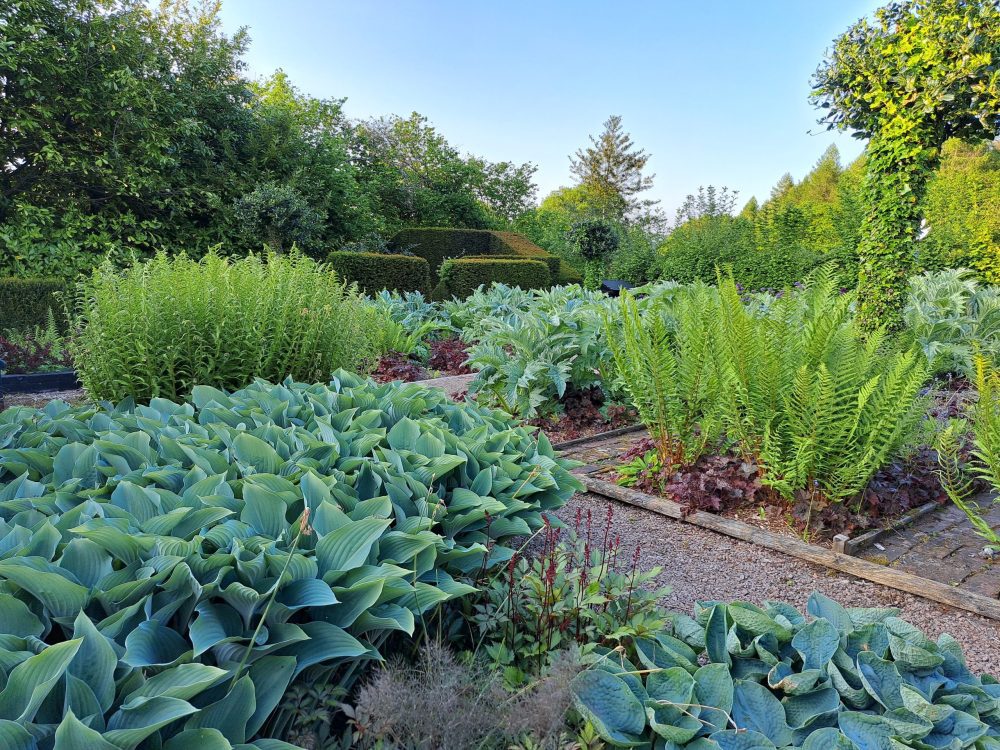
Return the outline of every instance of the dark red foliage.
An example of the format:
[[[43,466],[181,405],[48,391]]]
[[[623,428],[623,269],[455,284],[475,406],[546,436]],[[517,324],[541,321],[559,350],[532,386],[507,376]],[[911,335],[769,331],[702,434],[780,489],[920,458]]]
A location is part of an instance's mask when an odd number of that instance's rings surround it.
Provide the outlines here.
[[[0,335],[0,359],[6,363],[5,372],[12,375],[19,374],[25,374],[71,368],[73,364],[71,358],[67,352],[55,349],[51,343],[37,341],[32,335],[28,334],[20,341],[13,341]]]
[[[461,340],[454,338],[429,341],[430,355],[428,362],[428,367],[433,370],[438,370],[449,375],[469,374],[474,372],[464,364],[468,356],[465,344]]]
[[[652,466],[638,474],[635,486],[640,491],[668,496],[680,504],[684,512],[704,511],[719,513],[748,504],[754,504],[762,490],[757,466],[737,456],[729,454],[721,455],[709,454],[701,457],[692,465],[673,471]],[[625,463],[644,456],[655,448],[652,440],[644,439],[636,444],[620,458]]]
[[[399,353],[390,353],[383,356],[371,377],[377,382],[384,383],[395,381],[412,382],[429,378],[427,371],[417,362]]]
[[[552,442],[561,442],[591,435],[631,425],[638,420],[634,409],[623,405],[606,403],[603,391],[597,386],[579,390],[569,388],[561,401],[563,413],[559,415],[531,420],[527,423],[541,428]]]

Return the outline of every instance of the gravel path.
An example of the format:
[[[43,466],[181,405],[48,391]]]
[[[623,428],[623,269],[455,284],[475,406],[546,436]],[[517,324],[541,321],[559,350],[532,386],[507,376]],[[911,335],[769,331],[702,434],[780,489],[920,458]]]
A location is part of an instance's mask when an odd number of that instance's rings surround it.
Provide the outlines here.
[[[903,617],[919,627],[932,639],[947,631],[963,645],[969,667],[975,671],[1000,675],[1000,623],[804,562],[647,511],[590,494],[576,495],[558,514],[571,524],[578,508],[591,509],[595,524],[604,519],[609,504],[613,507],[612,529],[621,535],[623,547],[630,550],[641,543],[640,564],[646,568],[660,566],[664,570],[656,583],[673,588],[663,603],[670,608],[690,614],[695,602],[701,600],[741,600],[759,603],[767,598],[786,601],[802,609],[812,591],[818,590],[848,606],[889,606],[901,608]]]

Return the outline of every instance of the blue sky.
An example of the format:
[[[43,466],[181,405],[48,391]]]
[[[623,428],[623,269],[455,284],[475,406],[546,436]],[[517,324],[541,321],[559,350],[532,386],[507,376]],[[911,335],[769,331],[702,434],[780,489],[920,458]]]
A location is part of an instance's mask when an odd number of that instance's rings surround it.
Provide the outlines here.
[[[861,143],[846,134],[830,134],[816,124],[817,111],[808,104],[809,79],[831,41],[855,20],[870,13],[881,3],[861,0],[663,0],[659,2],[576,0],[282,0],[229,0],[223,4],[223,24],[228,32],[247,25],[253,40],[247,58],[252,76],[263,76],[281,66],[301,90],[319,97],[347,97],[346,112],[353,117],[420,111],[459,149],[492,159],[535,162],[540,196],[570,181],[568,155],[587,142],[610,113],[620,114],[637,144],[652,155],[648,166],[657,178],[651,193],[671,215],[684,196],[703,184],[725,185],[740,191],[740,203],[752,195],[763,198],[786,170],[799,180],[832,142],[838,145],[845,163],[860,153]]]

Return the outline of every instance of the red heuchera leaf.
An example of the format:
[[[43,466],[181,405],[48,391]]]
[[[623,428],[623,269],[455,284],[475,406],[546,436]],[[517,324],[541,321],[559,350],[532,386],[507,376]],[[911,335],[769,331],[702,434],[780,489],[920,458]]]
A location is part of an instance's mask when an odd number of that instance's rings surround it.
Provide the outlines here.
[[[427,367],[452,375],[469,374],[474,372],[464,364],[467,358],[467,351],[464,343],[458,339],[451,338],[433,341],[429,342],[430,354]]]
[[[383,356],[371,377],[377,382],[382,383],[394,381],[412,382],[430,377],[427,372],[419,363],[399,353],[390,353]]]

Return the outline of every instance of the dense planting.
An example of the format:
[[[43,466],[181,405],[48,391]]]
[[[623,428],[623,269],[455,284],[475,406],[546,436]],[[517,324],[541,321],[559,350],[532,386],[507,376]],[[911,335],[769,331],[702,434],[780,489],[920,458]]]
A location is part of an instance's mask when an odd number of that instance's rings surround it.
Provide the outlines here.
[[[579,485],[548,445],[490,411],[451,403],[441,392],[413,386],[376,386],[339,371],[330,386],[258,383],[232,394],[200,386],[187,404],[155,399],[147,406],[68,407],[55,401],[44,410],[12,409],[0,415],[0,642],[7,680],[0,702],[0,733],[7,747],[34,747],[27,732],[60,737],[67,747],[133,747],[151,736],[173,748],[211,740],[215,748],[246,742],[263,729],[290,681],[298,679],[348,685],[394,631],[412,634],[422,614],[473,589],[456,579],[510,557],[505,539],[541,528],[540,511],[559,507]]]
[[[181,398],[199,384],[231,389],[243,387],[258,377],[279,380],[289,376],[306,381],[324,381],[335,368],[363,369],[373,366],[383,344],[382,318],[352,287],[342,284],[333,272],[301,255],[249,257],[231,261],[210,252],[200,262],[182,255],[172,258],[162,255],[120,271],[106,264],[77,286],[71,348],[81,382],[93,398],[117,400],[130,396],[138,400],[154,397]]]
[[[916,748],[993,748],[1000,733],[1000,686],[990,678],[977,678],[965,666],[960,645],[947,634],[933,642],[890,609],[847,609],[817,593],[808,602],[809,619],[787,604],[767,601],[762,608],[746,603],[703,603],[692,618],[675,614],[672,631],[634,640],[625,651],[608,651],[596,658],[594,666],[573,679],[573,691],[578,709],[612,747],[638,747],[654,741],[657,747],[703,750],[866,750]]]

